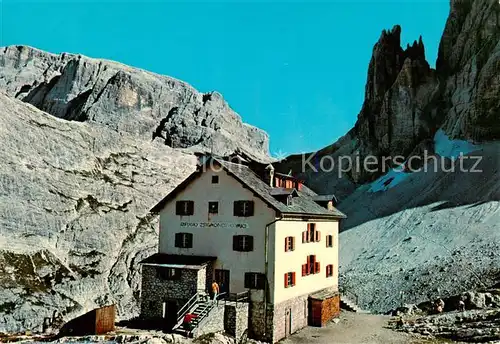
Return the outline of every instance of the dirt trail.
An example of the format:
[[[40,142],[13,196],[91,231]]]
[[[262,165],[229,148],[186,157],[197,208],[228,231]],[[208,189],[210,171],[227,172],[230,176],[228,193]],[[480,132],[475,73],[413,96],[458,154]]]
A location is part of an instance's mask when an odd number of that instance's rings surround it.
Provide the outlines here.
[[[342,312],[340,318],[340,322],[336,324],[332,322],[323,328],[307,327],[284,340],[280,343],[287,344],[308,344],[312,343],[317,344],[376,344],[421,344],[440,343],[439,341],[422,339],[409,334],[397,332],[387,328],[388,323],[391,317],[389,316],[366,314],[360,314],[348,312]]]

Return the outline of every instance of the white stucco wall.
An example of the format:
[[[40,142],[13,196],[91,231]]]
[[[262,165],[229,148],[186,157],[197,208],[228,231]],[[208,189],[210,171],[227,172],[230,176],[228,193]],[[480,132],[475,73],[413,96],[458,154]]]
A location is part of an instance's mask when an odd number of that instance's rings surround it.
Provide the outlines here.
[[[245,291],[244,284],[244,272],[264,272],[265,261],[264,248],[265,226],[274,220],[276,215],[274,210],[270,208],[250,191],[230,176],[224,171],[207,170],[174,199],[168,203],[160,213],[160,233],[159,252],[173,254],[191,255],[214,256],[218,258],[213,269],[225,269],[230,270],[230,293]],[[254,235],[254,250],[250,252],[241,252],[233,251],[233,235]],[[233,217],[233,202],[237,200],[254,200],[254,215],[249,217]],[[194,216],[180,216],[175,214],[175,205],[177,200],[194,200]],[[193,248],[175,248],[175,234],[179,232],[193,233]],[[208,201],[219,201],[219,213],[215,215],[208,215]],[[200,227],[200,223],[224,224],[226,228],[210,227]],[[219,184],[212,184],[212,175],[219,175]],[[246,228],[235,228],[230,225],[245,224]]]
[[[272,237],[274,249],[272,253],[273,261],[272,267],[275,282],[271,290],[272,299],[274,303],[278,303],[288,299],[306,294],[329,287],[338,288],[338,232],[338,221],[325,222],[315,221],[289,221],[281,220],[276,223]],[[320,242],[302,243],[302,232],[306,230],[308,223],[316,223],[316,230],[321,231],[321,238]],[[307,255],[316,255],[316,259],[320,264],[320,273],[314,274],[302,277],[302,265],[306,263]],[[296,272],[296,286],[285,288],[284,283],[284,274],[288,272]],[[285,238],[289,236],[295,236],[295,251],[285,252]],[[333,263],[333,277],[326,278],[326,266]],[[326,235],[333,235],[333,247],[329,248],[326,247]]]

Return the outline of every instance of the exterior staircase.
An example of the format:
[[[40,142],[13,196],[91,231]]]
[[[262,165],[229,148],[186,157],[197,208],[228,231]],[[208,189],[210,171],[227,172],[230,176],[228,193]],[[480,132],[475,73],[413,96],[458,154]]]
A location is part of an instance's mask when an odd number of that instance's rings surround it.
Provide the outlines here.
[[[214,307],[214,303],[209,298],[207,294],[199,292],[192,297],[184,306],[178,313],[177,324],[173,328],[173,332],[180,334],[187,337],[193,337],[193,334],[200,323],[209,316],[209,314]],[[197,316],[191,321],[192,327],[191,332],[183,328],[183,324],[184,316],[188,313],[192,314]]]
[[[362,311],[355,303],[348,298],[343,295],[340,298],[340,308],[348,311],[357,313],[361,313]]]
[[[358,305],[358,299],[357,295],[352,292],[349,291],[345,289],[341,291],[340,296],[340,308],[351,312],[360,313],[369,313],[369,311],[362,310]]]

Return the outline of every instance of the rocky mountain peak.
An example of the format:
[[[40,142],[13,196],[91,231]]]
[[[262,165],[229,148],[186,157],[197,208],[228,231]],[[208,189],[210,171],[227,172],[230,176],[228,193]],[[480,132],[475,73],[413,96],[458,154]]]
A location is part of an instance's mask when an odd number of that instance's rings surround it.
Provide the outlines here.
[[[367,81],[365,89],[365,101],[362,112],[366,112],[370,114],[377,113],[382,105],[382,101],[386,93],[392,86],[396,80],[402,69],[406,59],[410,59],[410,61],[418,61],[429,68],[425,58],[425,48],[421,35],[418,41],[414,41],[412,45],[408,45],[404,51],[401,46],[401,27],[397,24],[390,30],[383,30],[378,41],[374,46],[373,51],[368,70]]]
[[[449,137],[481,141],[500,138],[499,112],[500,104],[500,74],[499,70],[500,52],[500,5],[497,0],[456,0],[451,2],[450,12],[440,44],[436,70],[431,68],[426,60],[425,46],[421,36],[405,49],[401,47],[401,27],[397,24],[390,30],[384,30],[375,44],[368,69],[364,101],[353,129],[338,141],[319,151],[318,155],[352,155],[353,160],[359,153],[361,158],[369,155],[378,157],[402,155],[407,158],[413,151],[420,151],[422,146],[432,149],[429,144],[437,130],[442,129]],[[357,185],[376,179],[381,174],[362,171],[348,173],[346,178],[333,177],[329,174],[322,175],[305,171],[304,176],[312,186],[323,192],[351,193]],[[295,163],[291,161],[283,166],[287,172]]]
[[[59,55],[49,53],[26,46],[11,46],[0,49],[0,88],[4,89],[8,95],[17,98],[57,117],[68,120],[94,123],[105,126],[119,132],[127,132],[145,139],[159,140],[173,148],[180,148],[223,155],[241,151],[259,160],[268,160],[268,137],[265,132],[242,122],[241,117],[231,109],[219,92],[201,93],[186,83],[170,77],[156,74],[111,61],[64,53]]]

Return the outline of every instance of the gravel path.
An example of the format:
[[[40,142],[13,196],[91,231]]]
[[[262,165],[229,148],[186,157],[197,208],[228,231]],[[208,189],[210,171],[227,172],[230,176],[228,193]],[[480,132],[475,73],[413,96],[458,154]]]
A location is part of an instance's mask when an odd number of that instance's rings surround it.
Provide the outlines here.
[[[389,316],[366,314],[360,314],[348,312],[342,312],[340,318],[340,322],[336,324],[332,322],[323,328],[307,327],[279,343],[288,344],[333,344],[362,344],[410,344],[439,343],[439,341],[431,341],[423,339],[404,333],[396,332],[386,327],[391,317]]]

